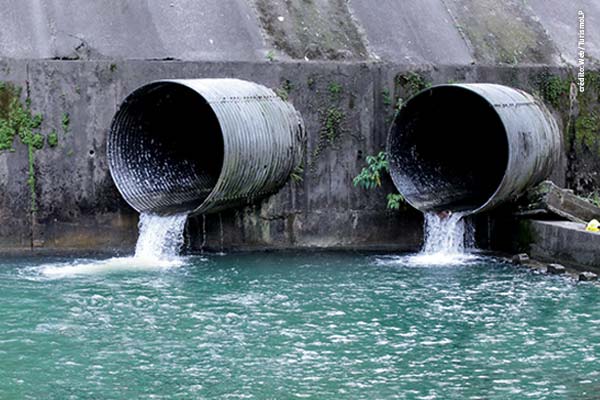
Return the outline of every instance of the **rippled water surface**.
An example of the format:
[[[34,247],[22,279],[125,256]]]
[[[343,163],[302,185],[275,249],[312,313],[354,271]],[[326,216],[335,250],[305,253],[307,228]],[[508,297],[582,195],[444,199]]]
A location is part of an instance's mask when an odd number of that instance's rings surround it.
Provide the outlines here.
[[[331,253],[265,253],[188,258],[180,265],[154,268],[122,259],[93,262],[84,260],[4,258],[0,262],[0,399],[258,398],[369,399],[597,399],[600,394],[600,288],[591,284],[578,284],[563,278],[539,275],[489,259],[470,259],[466,264],[439,266],[412,263],[405,257]]]

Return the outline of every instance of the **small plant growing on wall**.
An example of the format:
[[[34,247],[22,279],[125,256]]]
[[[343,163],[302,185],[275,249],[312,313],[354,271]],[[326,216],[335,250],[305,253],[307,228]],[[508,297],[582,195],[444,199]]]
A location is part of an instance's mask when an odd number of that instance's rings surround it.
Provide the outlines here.
[[[28,174],[27,183],[30,189],[30,212],[34,213],[37,209],[36,194],[36,180],[35,155],[36,151],[43,149],[46,141],[50,147],[56,147],[58,144],[58,136],[55,129],[45,137],[42,133],[42,124],[44,119],[41,114],[37,114],[32,111],[30,99],[28,97],[22,102],[21,97],[22,89],[10,83],[0,82],[0,152],[5,151],[15,152],[14,145],[15,139],[19,139],[21,143],[27,147],[28,157]],[[65,124],[64,115],[63,117],[63,125]]]
[[[367,164],[353,180],[354,186],[361,187],[369,190],[381,187],[382,183],[382,175],[385,173],[389,173],[389,163],[385,152],[381,151],[376,155],[370,155],[366,157]],[[391,209],[401,209],[405,203],[403,196],[399,193],[390,193],[386,195],[387,201],[387,207]]]

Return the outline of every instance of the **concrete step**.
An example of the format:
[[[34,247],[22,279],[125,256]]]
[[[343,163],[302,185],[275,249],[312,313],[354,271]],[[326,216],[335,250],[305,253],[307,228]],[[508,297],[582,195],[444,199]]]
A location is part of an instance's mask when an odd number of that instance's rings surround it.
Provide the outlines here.
[[[525,220],[520,222],[521,228],[528,231],[529,241],[529,253],[532,258],[551,263],[559,263],[579,270],[600,273],[600,233],[596,233],[585,231],[585,224],[569,221]]]

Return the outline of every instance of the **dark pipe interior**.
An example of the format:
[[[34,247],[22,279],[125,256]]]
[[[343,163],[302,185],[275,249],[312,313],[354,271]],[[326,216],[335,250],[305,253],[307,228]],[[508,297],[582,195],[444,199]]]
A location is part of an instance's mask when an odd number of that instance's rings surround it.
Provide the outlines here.
[[[421,93],[410,100],[397,116],[391,131],[390,152],[390,168],[393,179],[399,190],[413,205],[421,210],[439,211],[443,210],[466,211],[479,208],[494,194],[504,175],[508,160],[508,145],[505,129],[496,111],[485,99],[467,89],[450,86],[438,86]]]
[[[214,188],[222,168],[224,147],[222,135],[218,120],[212,109],[198,93],[180,84],[161,82],[145,86],[129,96],[121,107],[113,122],[109,150],[112,154],[112,171],[120,190],[125,194],[125,198],[138,210],[165,213],[191,211],[200,205]]]

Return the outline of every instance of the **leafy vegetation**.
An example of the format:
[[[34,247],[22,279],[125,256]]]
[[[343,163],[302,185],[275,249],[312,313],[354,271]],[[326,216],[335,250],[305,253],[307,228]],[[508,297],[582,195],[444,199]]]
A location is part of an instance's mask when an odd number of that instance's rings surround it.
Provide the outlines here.
[[[367,166],[363,168],[359,174],[353,179],[354,186],[362,187],[369,190],[382,186],[382,175],[385,173],[389,173],[389,163],[385,152],[381,151],[376,156],[367,156],[366,158]],[[387,201],[387,208],[399,210],[404,205],[404,197],[399,193],[390,193],[386,195]]]
[[[326,111],[325,122],[322,128],[322,133],[324,133],[326,139],[331,145],[343,130],[342,126],[341,126],[345,116],[344,112],[340,108],[336,107],[331,107]]]
[[[383,103],[386,107],[392,105],[392,97],[389,90],[387,88],[382,91]]]
[[[389,165],[385,152],[382,151],[374,156],[370,155],[366,157],[367,166],[363,168],[359,174],[353,179],[354,186],[359,186],[369,190],[381,186],[381,174],[384,172],[389,172]]]
[[[591,193],[587,196],[583,198],[597,207],[600,207],[600,192],[596,191]]]
[[[48,145],[52,148],[56,147],[58,144],[58,134],[54,128],[48,135],[47,137],[47,141]]]
[[[30,208],[31,212],[36,211],[37,207],[36,200],[35,159],[35,151],[43,149],[46,139],[50,147],[55,147],[58,142],[58,137],[54,129],[46,138],[42,135],[41,128],[43,121],[43,115],[32,113],[30,100],[28,97],[23,103],[21,100],[21,89],[8,83],[0,82],[0,151],[14,151],[14,144],[15,138],[19,138],[21,143],[27,146],[28,158],[28,174],[27,183],[30,189]],[[69,121],[68,114],[63,114],[63,125],[68,129]]]
[[[20,99],[21,90],[11,85],[3,84],[0,96],[2,99],[2,111],[0,115],[0,150],[5,150],[14,151],[13,146],[15,137],[18,137],[23,144],[27,146],[28,150],[28,176],[27,183],[30,188],[31,198],[31,212],[36,211],[35,172],[35,151],[43,148],[44,142],[44,138],[39,130],[43,121],[42,115],[32,113],[29,99],[22,103]]]
[[[389,193],[387,196],[387,207],[391,209],[399,210],[404,204],[404,197],[399,193]]]
[[[289,94],[293,88],[293,87],[290,81],[286,79],[280,88],[275,89],[276,94],[283,100],[286,101],[289,99]]]
[[[298,183],[303,181],[304,168],[302,164],[300,165],[299,165],[291,172],[290,176],[293,182],[294,182]]]
[[[67,112],[63,113],[61,123],[63,130],[63,131],[66,135],[69,131],[70,129],[70,116]]]
[[[339,83],[335,82],[331,82],[328,86],[328,90],[332,99],[337,100],[340,96],[342,92],[342,87]]]
[[[333,145],[338,137],[344,132],[343,124],[345,119],[345,114],[339,107],[331,106],[322,113],[322,123],[320,131],[319,140],[317,146],[314,150],[312,155],[311,168],[314,168],[317,159],[325,147],[329,145]]]
[[[577,117],[575,124],[575,136],[576,142],[581,145],[585,145],[590,150],[594,149],[597,144],[598,137],[598,133],[600,130],[600,117],[594,113],[589,114],[583,114]]]
[[[571,82],[570,79],[564,79],[559,76],[552,74],[547,71],[542,71],[535,79],[539,91],[543,99],[556,108],[560,108],[562,102],[565,104],[568,100]]]
[[[431,86],[431,83],[418,73],[413,71],[411,71],[404,74],[398,76],[396,80],[398,85],[402,87],[405,91],[407,96],[410,97],[427,88]]]

